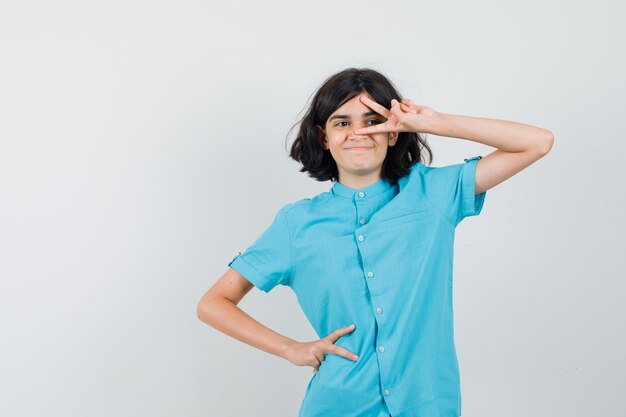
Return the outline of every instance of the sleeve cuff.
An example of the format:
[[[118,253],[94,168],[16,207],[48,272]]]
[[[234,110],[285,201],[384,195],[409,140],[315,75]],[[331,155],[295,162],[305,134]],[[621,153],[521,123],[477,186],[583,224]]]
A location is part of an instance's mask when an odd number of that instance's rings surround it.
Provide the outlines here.
[[[228,264],[228,266],[236,270],[256,287],[267,293],[273,288],[270,282],[255,268],[248,262],[243,258],[241,252],[233,258]]]
[[[463,174],[463,202],[464,212],[462,217],[478,215],[481,211],[484,204],[486,193],[486,191],[475,196],[476,187],[475,189],[475,180],[476,166],[478,162],[483,156],[476,156],[474,157],[464,159],[465,163]]]

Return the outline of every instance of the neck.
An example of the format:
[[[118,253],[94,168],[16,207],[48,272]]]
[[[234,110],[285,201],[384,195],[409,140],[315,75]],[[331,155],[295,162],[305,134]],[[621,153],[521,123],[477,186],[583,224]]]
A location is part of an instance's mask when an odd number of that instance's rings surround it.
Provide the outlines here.
[[[361,189],[375,183],[381,179],[380,171],[370,173],[358,175],[359,174],[342,173],[339,177],[338,181],[343,185],[350,188],[357,189]]]

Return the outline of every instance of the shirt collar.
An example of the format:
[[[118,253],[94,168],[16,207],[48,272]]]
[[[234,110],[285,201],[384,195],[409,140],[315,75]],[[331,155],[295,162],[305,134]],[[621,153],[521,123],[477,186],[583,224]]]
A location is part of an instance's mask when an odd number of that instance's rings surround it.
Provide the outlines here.
[[[356,196],[361,198],[361,195],[356,195],[359,193],[364,193],[362,197],[367,196],[372,197],[387,191],[393,188],[393,187],[386,179],[382,178],[378,180],[378,181],[363,188],[357,189],[346,186],[342,184],[338,181],[335,181],[330,191],[335,195],[344,196],[342,197],[352,198]]]

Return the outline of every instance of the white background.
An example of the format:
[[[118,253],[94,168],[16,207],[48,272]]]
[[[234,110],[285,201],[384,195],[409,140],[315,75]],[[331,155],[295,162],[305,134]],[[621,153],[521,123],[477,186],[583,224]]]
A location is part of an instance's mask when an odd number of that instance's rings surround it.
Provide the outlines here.
[[[461,374],[464,417],[591,416],[624,416],[626,363],[624,253],[626,182],[624,3],[617,1],[572,2],[560,1],[447,1],[187,2],[145,1],[0,2],[0,393],[1,416],[296,416],[312,371],[242,343],[200,322],[195,311],[200,296],[228,269],[226,264],[268,226],[281,205],[328,190],[332,183],[320,183],[299,172],[299,165],[287,157],[286,136],[317,87],[331,74],[350,66],[375,68],[391,78],[404,96],[441,112],[513,120],[552,130],[556,140],[550,154],[509,180],[488,191],[481,215],[468,218],[457,229],[454,282],[455,332]],[[280,286],[268,295],[255,288],[238,306],[267,326],[300,342],[317,338],[289,288]],[[463,158],[490,153],[495,149],[467,140],[430,136],[434,167],[463,162]]]

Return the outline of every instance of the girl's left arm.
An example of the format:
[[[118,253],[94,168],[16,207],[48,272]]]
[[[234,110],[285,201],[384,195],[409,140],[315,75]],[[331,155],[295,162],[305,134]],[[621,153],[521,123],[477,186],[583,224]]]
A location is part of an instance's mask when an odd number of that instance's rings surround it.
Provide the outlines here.
[[[548,130],[538,127],[511,121],[441,113],[436,112],[428,118],[428,128],[422,127],[421,131],[439,136],[451,137],[470,140],[498,148],[479,160],[476,167],[476,194],[481,193],[497,185],[516,174],[547,154],[551,150],[554,140],[553,134]]]
[[[354,133],[360,135],[381,132],[422,132],[436,135],[470,140],[489,145],[498,149],[479,160],[476,167],[476,176],[475,193],[479,194],[493,187],[511,177],[547,154],[550,150],[554,141],[552,133],[545,129],[512,121],[448,114],[438,112],[429,107],[415,104],[409,99],[404,99],[400,102],[393,98],[390,110],[365,95],[360,95],[361,102],[386,118],[386,122],[363,128],[356,129]]]

